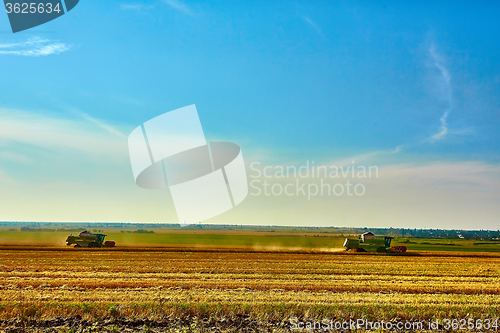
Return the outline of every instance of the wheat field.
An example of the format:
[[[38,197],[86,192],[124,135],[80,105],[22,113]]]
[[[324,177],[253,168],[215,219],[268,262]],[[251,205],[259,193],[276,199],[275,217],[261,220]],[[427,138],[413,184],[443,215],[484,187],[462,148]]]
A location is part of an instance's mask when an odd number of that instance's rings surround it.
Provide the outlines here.
[[[500,314],[500,256],[495,254],[438,253],[432,252],[415,255],[354,254],[342,252],[309,252],[204,250],[148,249],[125,250],[111,249],[10,248],[0,250],[0,328],[4,331],[96,332],[241,331],[290,331],[291,321],[354,320],[360,319],[393,321],[404,320],[459,319],[466,318],[495,320]]]

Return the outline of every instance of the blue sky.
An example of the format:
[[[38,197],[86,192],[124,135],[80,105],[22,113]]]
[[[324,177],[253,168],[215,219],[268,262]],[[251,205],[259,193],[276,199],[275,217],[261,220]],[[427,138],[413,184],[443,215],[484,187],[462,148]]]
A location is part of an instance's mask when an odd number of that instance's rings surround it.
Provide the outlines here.
[[[163,0],[153,1],[100,1],[82,0],[74,10],[45,25],[15,34],[11,34],[7,15],[0,15],[0,109],[4,118],[0,146],[0,171],[6,184],[4,188],[5,215],[0,220],[101,220],[86,213],[96,203],[91,200],[95,191],[114,188],[106,198],[115,204],[111,210],[102,205],[102,220],[167,221],[176,219],[174,214],[163,215],[162,207],[153,209],[144,203],[161,206],[161,200],[154,194],[145,194],[128,183],[130,170],[126,154],[126,137],[136,126],[164,112],[196,103],[207,139],[235,141],[241,146],[246,160],[274,164],[304,164],[307,159],[327,163],[360,156],[371,156],[369,162],[390,168],[446,166],[445,175],[458,171],[457,177],[445,182],[464,183],[464,165],[468,175],[484,175],[471,187],[484,189],[482,197],[469,188],[463,200],[484,212],[489,211],[484,227],[495,227],[495,207],[500,194],[483,188],[486,179],[497,179],[500,114],[500,25],[498,21],[499,4],[492,2],[399,2],[393,1],[224,2]],[[353,202],[339,223],[332,214],[336,205],[302,202],[300,218],[293,220],[285,212],[290,202],[271,203],[265,216],[252,216],[245,223],[343,225],[396,225],[400,218],[360,217],[353,213],[362,204]],[[443,221],[462,201],[453,201],[441,206],[409,206],[407,213],[429,209],[441,216],[435,223],[444,227],[453,226],[453,220]],[[29,214],[20,207],[32,205],[29,187],[35,192],[47,193],[46,214],[33,206]],[[249,200],[245,207],[235,209],[227,219],[215,219],[209,223],[230,223],[263,202]],[[125,214],[113,213],[130,204],[130,199],[140,202]],[[427,191],[436,192],[436,179],[427,176]],[[72,130],[55,136],[53,129],[60,125]],[[39,131],[45,139],[27,139],[27,134]],[[411,223],[425,226],[427,217],[418,216]],[[72,210],[62,214],[60,205],[72,206]],[[87,135],[93,135],[96,142],[85,144]],[[446,197],[457,190],[449,187],[442,195]],[[459,224],[465,228],[472,219],[468,217]],[[61,135],[73,143],[61,145]],[[108,145],[117,155],[105,153]],[[376,188],[386,188],[382,180]]]

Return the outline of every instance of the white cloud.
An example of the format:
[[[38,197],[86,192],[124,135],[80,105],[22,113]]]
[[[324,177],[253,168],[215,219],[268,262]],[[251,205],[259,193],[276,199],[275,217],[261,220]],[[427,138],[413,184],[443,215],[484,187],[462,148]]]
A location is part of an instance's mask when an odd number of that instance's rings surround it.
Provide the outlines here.
[[[1,169],[0,170],[0,184],[4,185],[15,185],[18,183],[10,177],[6,172]],[[0,157],[1,159],[1,155]]]
[[[90,122],[112,134],[123,138],[125,137],[125,135],[114,127],[107,124],[100,120],[95,118],[84,112],[80,111],[79,112],[80,116],[84,119]]]
[[[102,126],[102,121],[94,118],[90,119],[80,114],[41,114],[23,110],[5,109],[0,108],[0,208],[3,220],[37,221],[175,221],[175,211],[173,207],[166,209],[167,191],[145,191],[135,185],[128,153],[127,137],[118,136],[116,132],[126,133],[133,128],[110,129],[110,125]]]
[[[177,10],[184,14],[188,15],[192,15],[193,13],[190,8],[189,6],[178,0],[163,0],[163,2],[167,4],[176,10]]]
[[[322,35],[322,31],[320,27],[308,17],[307,16],[303,16],[303,20],[316,30],[316,32],[320,35]]]
[[[120,9],[125,10],[133,10],[138,11],[143,10],[147,10],[155,8],[155,6],[153,5],[135,4],[121,4],[120,7]]]
[[[31,158],[17,152],[11,151],[3,151],[1,152],[0,153],[0,161],[5,161],[7,160],[16,162],[29,163],[33,161]]]
[[[89,117],[82,116],[83,120],[75,119],[68,119],[59,117],[43,115],[19,110],[4,109],[0,109],[0,145],[9,148],[12,143],[21,143],[53,150],[65,149],[93,154],[112,154],[127,144],[122,133],[108,125],[104,125],[102,122],[87,115]]]
[[[34,57],[51,55],[52,54],[59,54],[67,51],[71,49],[70,45],[47,39],[43,39],[39,37],[34,37],[27,40],[28,41],[13,43],[0,43],[0,55],[28,56]]]
[[[326,166],[329,173],[332,166],[343,167],[343,171],[352,170],[352,166],[364,166],[366,171],[371,166],[377,166],[378,172],[372,171],[372,177],[354,176],[347,171],[345,179],[341,169],[339,178],[312,175],[311,161],[309,161],[309,177],[304,178],[297,176],[264,178],[248,166],[249,182],[258,181],[249,187],[250,194],[243,204],[234,211],[239,213],[237,218],[243,223],[254,223],[274,225],[280,224],[317,226],[321,225],[382,227],[431,228],[497,229],[500,210],[500,165],[481,161],[429,161],[429,157],[418,155],[405,155],[403,163],[401,154],[395,155],[367,154],[344,159],[329,163],[315,163],[315,167]],[[360,196],[346,194],[338,196],[329,194],[327,184],[346,184],[347,179],[353,184],[363,184],[366,190],[365,194]],[[309,183],[319,191],[309,199],[297,191],[299,184],[304,186],[304,191],[308,191]],[[214,223],[228,223],[235,218],[236,213],[228,212],[228,214],[214,219]],[[284,194],[275,195],[271,192],[274,185],[278,191],[288,185],[293,195]],[[267,175],[274,175],[278,164],[268,164],[273,167],[267,171]],[[298,168],[307,164],[304,160],[292,164]],[[264,193],[264,180],[268,183],[267,189],[268,195]],[[262,190],[261,195],[255,195],[258,191],[254,186]],[[266,164],[256,167],[262,171]],[[322,196],[323,185],[326,190]]]
[[[446,139],[455,138],[461,136],[474,134],[474,129],[465,127],[449,129],[448,118],[455,106],[453,95],[452,77],[449,70],[445,64],[446,62],[443,56],[439,54],[436,50],[435,44],[431,44],[427,52],[431,64],[430,66],[436,71],[435,82],[433,88],[433,90],[441,101],[444,102],[444,111],[439,119],[440,127],[438,132],[418,142],[410,142],[398,145],[395,149],[386,151],[376,151],[370,154],[397,154],[415,147],[426,144],[433,143]]]
[[[121,138],[125,138],[125,134],[120,131],[111,125],[107,124],[103,121],[93,117],[87,113],[84,112],[79,109],[59,100],[55,100],[64,110],[69,112],[81,118],[114,135]]]
[[[72,118],[8,109],[0,109],[0,208],[5,220],[60,221],[103,220],[118,221],[175,221],[175,210],[170,206],[165,209],[169,194],[165,191],[145,191],[134,184],[127,147],[127,140],[117,133],[127,133],[131,129],[113,127],[85,113],[75,111]],[[237,208],[211,220],[210,223],[233,223],[235,219],[246,224],[349,226],[384,227],[483,228],[492,229],[498,226],[500,191],[500,165],[478,161],[439,161],[425,162],[430,158],[395,153],[405,148],[401,146],[394,151],[381,151],[324,163],[317,160],[315,165],[340,166],[378,166],[378,177],[354,179],[366,186],[366,194],[360,197],[324,195],[308,199],[303,196],[250,196]],[[264,154],[258,159],[263,165],[279,165],[275,159],[280,151],[267,151],[258,147],[254,151]],[[286,185],[296,179],[265,178],[272,184]],[[243,149],[247,163],[247,175],[255,174],[249,167],[251,151]],[[320,179],[299,179],[301,183],[319,183]],[[344,183],[346,179],[324,179],[336,183]],[[307,161],[303,160],[292,163],[300,168]],[[285,153],[280,159],[289,160]],[[274,163],[265,163],[270,158]]]
[[[433,66],[438,70],[439,74],[437,85],[439,91],[440,97],[444,99],[446,103],[446,108],[441,117],[440,118],[440,123],[441,127],[439,132],[431,136],[430,141],[437,141],[442,139],[446,137],[449,132],[448,128],[447,119],[449,115],[453,108],[453,92],[451,82],[451,76],[448,69],[445,67],[443,58],[436,51],[434,44],[433,43],[429,49],[429,54],[433,63]]]

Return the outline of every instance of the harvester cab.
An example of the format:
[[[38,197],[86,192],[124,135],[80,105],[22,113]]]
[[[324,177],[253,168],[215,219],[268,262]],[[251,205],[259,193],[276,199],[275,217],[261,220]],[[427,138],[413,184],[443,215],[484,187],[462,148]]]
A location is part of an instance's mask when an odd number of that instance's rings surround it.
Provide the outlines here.
[[[75,236],[71,235],[67,237],[66,241],[66,245],[69,246],[74,244],[74,248],[83,247],[95,248],[100,247],[115,247],[115,241],[103,241],[107,235],[103,234],[97,234],[91,233],[86,230],[79,234],[79,236]]]

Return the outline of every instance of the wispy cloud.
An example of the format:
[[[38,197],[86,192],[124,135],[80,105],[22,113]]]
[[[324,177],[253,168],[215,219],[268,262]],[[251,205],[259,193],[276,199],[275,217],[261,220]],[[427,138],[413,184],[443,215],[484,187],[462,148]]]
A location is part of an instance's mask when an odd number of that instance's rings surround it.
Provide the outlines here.
[[[473,134],[474,130],[471,128],[459,128],[449,129],[448,118],[454,107],[454,103],[452,82],[452,78],[449,70],[446,66],[444,57],[437,52],[435,44],[432,43],[427,52],[427,54],[431,63],[431,67],[437,72],[434,89],[439,97],[444,103],[444,111],[439,119],[440,127],[438,132],[417,142],[408,142],[397,146],[394,150],[380,151],[373,152],[377,154],[381,153],[386,154],[397,154],[414,147],[436,142],[442,140],[451,136],[455,137]]]
[[[22,42],[10,43],[0,43],[0,55],[28,56],[34,57],[45,56],[53,54],[59,54],[71,50],[71,45],[47,39],[43,39],[39,37],[34,37]]]
[[[438,70],[439,74],[438,79],[438,83],[439,93],[446,103],[446,107],[440,119],[440,131],[437,133],[431,136],[430,141],[437,141],[445,138],[449,131],[448,126],[447,119],[449,115],[453,108],[453,94],[451,82],[451,76],[448,69],[445,67],[443,58],[437,52],[434,44],[433,43],[429,49],[429,55],[431,58],[434,67]]]
[[[184,14],[189,15],[193,15],[193,13],[189,6],[182,2],[178,0],[162,0],[163,2],[167,4],[174,9]]]
[[[77,108],[59,100],[55,100],[57,104],[59,104],[65,111],[69,112],[90,123],[100,128],[109,133],[121,138],[125,138],[125,134],[124,134],[113,126],[107,124],[103,121],[91,116],[88,113],[84,112]]]
[[[3,185],[15,185],[16,183],[16,181],[11,178],[4,170],[0,169],[0,183]]]
[[[314,22],[308,17],[306,16],[302,16],[303,20],[307,23],[313,28],[314,28],[319,35],[323,35],[322,32],[321,28]]]
[[[79,115],[84,119],[94,124],[98,127],[110,133],[119,137],[125,137],[125,135],[114,127],[105,123],[102,121],[93,117],[86,113],[81,111],[78,111]]]
[[[155,8],[155,5],[147,5],[135,3],[133,4],[122,4],[120,5],[120,9],[125,10],[134,10],[136,11],[147,10]]]
[[[36,221],[156,221],[176,221],[174,208],[165,212],[165,195],[160,195],[154,191],[143,191],[135,185],[128,155],[127,139],[112,134],[92,122],[73,115],[35,112],[17,109],[0,109],[0,211],[4,220]],[[125,133],[133,128],[124,127],[121,131]]]
[[[4,160],[6,160],[18,162],[27,163],[32,161],[33,160],[29,157],[14,151],[4,151],[0,152],[0,160],[6,161]]]
[[[304,220],[313,221],[311,225],[328,225],[332,220],[347,226],[375,226],[424,227],[438,226],[442,228],[497,228],[500,209],[497,203],[500,198],[500,165],[479,161],[457,161],[435,160],[420,154],[416,155],[408,154],[404,157],[388,152],[379,152],[322,162],[316,161],[315,168],[325,166],[329,173],[332,167],[341,167],[345,170],[361,167],[377,167],[370,176],[355,176],[351,173],[339,174],[339,178],[331,178],[318,173],[312,176],[312,162],[308,160],[309,173],[304,177],[291,173],[289,177],[274,177],[266,178],[262,173],[259,177],[251,165],[247,170],[250,182],[258,181],[249,187],[250,194],[245,203],[240,209],[243,223],[258,220],[264,224],[282,223],[299,224]],[[268,182],[270,188],[276,184],[283,188],[295,182],[296,178],[301,178],[301,184],[316,184],[318,189],[317,196],[310,198],[298,195],[273,194],[272,201],[268,195],[257,195],[256,187],[262,189],[264,181]],[[354,184],[361,184],[366,190],[365,194],[359,197],[346,195],[334,196],[329,194],[327,189],[322,193],[322,184],[344,184],[348,179]],[[287,166],[306,167],[306,160],[289,163],[268,163],[261,159],[261,165],[255,168],[262,171],[265,166],[271,166],[271,176],[276,166]],[[230,223],[228,218],[222,216],[217,220]],[[471,227],[471,221],[475,221],[475,225]]]
[[[20,110],[4,109],[0,109],[0,144],[6,148],[13,147],[11,143],[20,143],[52,150],[66,149],[94,154],[111,154],[126,142],[124,138],[118,135],[119,131],[111,129],[112,127],[104,125],[97,120],[91,120],[69,119],[61,117],[44,115]]]

